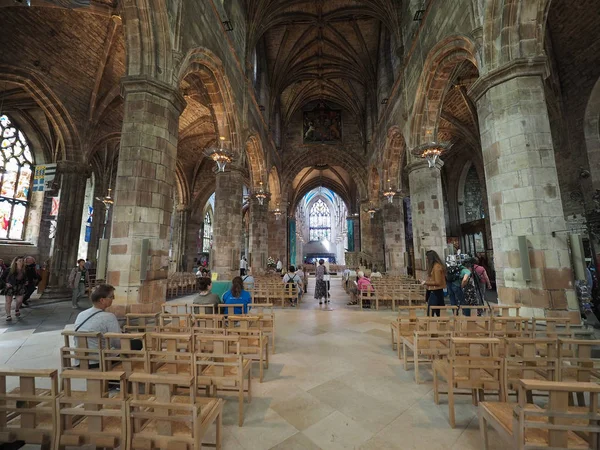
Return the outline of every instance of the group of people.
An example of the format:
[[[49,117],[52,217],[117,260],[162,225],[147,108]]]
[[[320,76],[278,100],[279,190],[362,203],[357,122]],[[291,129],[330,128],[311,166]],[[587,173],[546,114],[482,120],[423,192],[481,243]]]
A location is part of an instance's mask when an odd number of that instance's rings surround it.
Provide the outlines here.
[[[12,322],[12,305],[14,300],[15,306],[15,316],[19,318],[21,314],[20,308],[29,306],[29,300],[31,296],[35,291],[41,279],[39,268],[34,258],[30,256],[17,256],[12,261],[9,267],[5,264],[3,259],[0,259],[0,294],[5,296],[5,302],[6,322]]]
[[[486,270],[479,262],[478,258],[470,258],[461,263],[460,261],[449,268],[435,251],[429,249],[426,253],[427,263],[427,279],[421,282],[426,286],[426,300],[429,306],[445,306],[444,289],[448,292],[451,305],[461,307],[465,316],[470,316],[469,306],[484,304],[486,289],[491,289],[491,283]],[[440,316],[440,309],[432,311],[433,315]]]
[[[349,268],[345,268],[342,274],[342,279],[347,291],[351,293],[352,299],[347,305],[352,306],[358,304],[357,298],[360,292],[365,291],[369,292],[374,290],[371,280],[373,278],[381,278],[382,275],[375,266],[371,272],[370,277],[366,276],[364,271],[360,270],[360,268],[353,269]],[[370,308],[370,302],[368,301],[363,302],[363,308]],[[356,285],[350,284],[356,280]]]

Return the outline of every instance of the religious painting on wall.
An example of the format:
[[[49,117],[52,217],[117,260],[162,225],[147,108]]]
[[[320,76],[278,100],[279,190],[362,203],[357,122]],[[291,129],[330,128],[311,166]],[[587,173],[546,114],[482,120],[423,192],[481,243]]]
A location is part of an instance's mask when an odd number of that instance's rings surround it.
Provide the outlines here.
[[[342,121],[341,110],[333,108],[328,102],[322,101],[310,103],[303,108],[303,143],[318,143],[333,144],[342,142]]]

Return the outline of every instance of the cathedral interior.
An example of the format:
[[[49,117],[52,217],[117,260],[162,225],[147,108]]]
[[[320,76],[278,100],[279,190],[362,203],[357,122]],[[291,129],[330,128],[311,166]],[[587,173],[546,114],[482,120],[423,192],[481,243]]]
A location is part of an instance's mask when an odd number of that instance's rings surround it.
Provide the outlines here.
[[[118,316],[161,312],[171,277],[205,266],[222,281],[238,276],[243,257],[255,276],[265,276],[279,259],[286,266],[311,266],[321,257],[340,268],[377,269],[386,276],[427,278],[426,252],[433,249],[443,258],[459,250],[484,262],[492,283],[491,302],[520,308],[522,316],[581,315],[580,283],[600,266],[600,1],[589,0],[0,0],[0,130],[2,137],[0,168],[0,256],[7,265],[18,255],[31,255],[45,272],[46,295],[60,296],[78,259],[90,260],[100,279],[115,287],[112,311]],[[280,448],[409,448],[374,435],[382,429],[366,427],[372,447],[319,440],[315,430]],[[475,418],[470,442],[418,444],[423,448],[482,448]],[[237,430],[226,433],[230,448],[263,448],[257,436],[244,443]],[[344,309],[346,320],[373,320],[388,333],[388,318],[356,319]],[[294,332],[295,323],[285,311],[283,322]],[[475,414],[465,402],[457,416]],[[590,296],[598,300],[598,282]],[[375,372],[383,362],[374,357]]]

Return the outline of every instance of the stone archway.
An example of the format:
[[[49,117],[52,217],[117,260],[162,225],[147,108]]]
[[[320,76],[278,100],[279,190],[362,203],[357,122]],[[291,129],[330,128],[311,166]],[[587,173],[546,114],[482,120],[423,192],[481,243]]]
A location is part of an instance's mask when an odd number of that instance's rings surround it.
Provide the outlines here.
[[[584,131],[589,164],[593,185],[595,189],[600,189],[600,174],[597,169],[600,165],[600,79],[598,79],[593,89],[586,108],[584,122]]]
[[[257,135],[252,135],[247,139],[245,149],[248,160],[250,178],[251,190],[258,188],[260,182],[265,182],[264,178],[267,174],[266,167],[266,160],[261,140]]]
[[[388,130],[386,144],[381,165],[385,170],[384,183],[386,183],[384,187],[387,188],[387,181],[389,178],[392,189],[403,189],[402,169],[403,170],[405,160],[406,144],[404,137],[398,127],[394,126]]]

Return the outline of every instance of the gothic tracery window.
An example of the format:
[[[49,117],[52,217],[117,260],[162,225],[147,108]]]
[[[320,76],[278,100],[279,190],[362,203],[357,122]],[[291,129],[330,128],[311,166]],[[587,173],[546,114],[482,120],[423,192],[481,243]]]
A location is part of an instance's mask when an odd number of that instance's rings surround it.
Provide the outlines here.
[[[0,239],[11,239],[22,240],[29,204],[34,158],[24,133],[5,115],[0,115],[0,137],[1,141],[0,150]]]
[[[322,199],[318,199],[311,207],[309,218],[309,237],[310,241],[326,240],[330,240],[331,230],[331,216],[329,208]]]
[[[204,220],[203,235],[203,247],[202,251],[207,253],[210,252],[212,245],[212,232],[213,234],[211,218],[209,212],[206,212]]]

